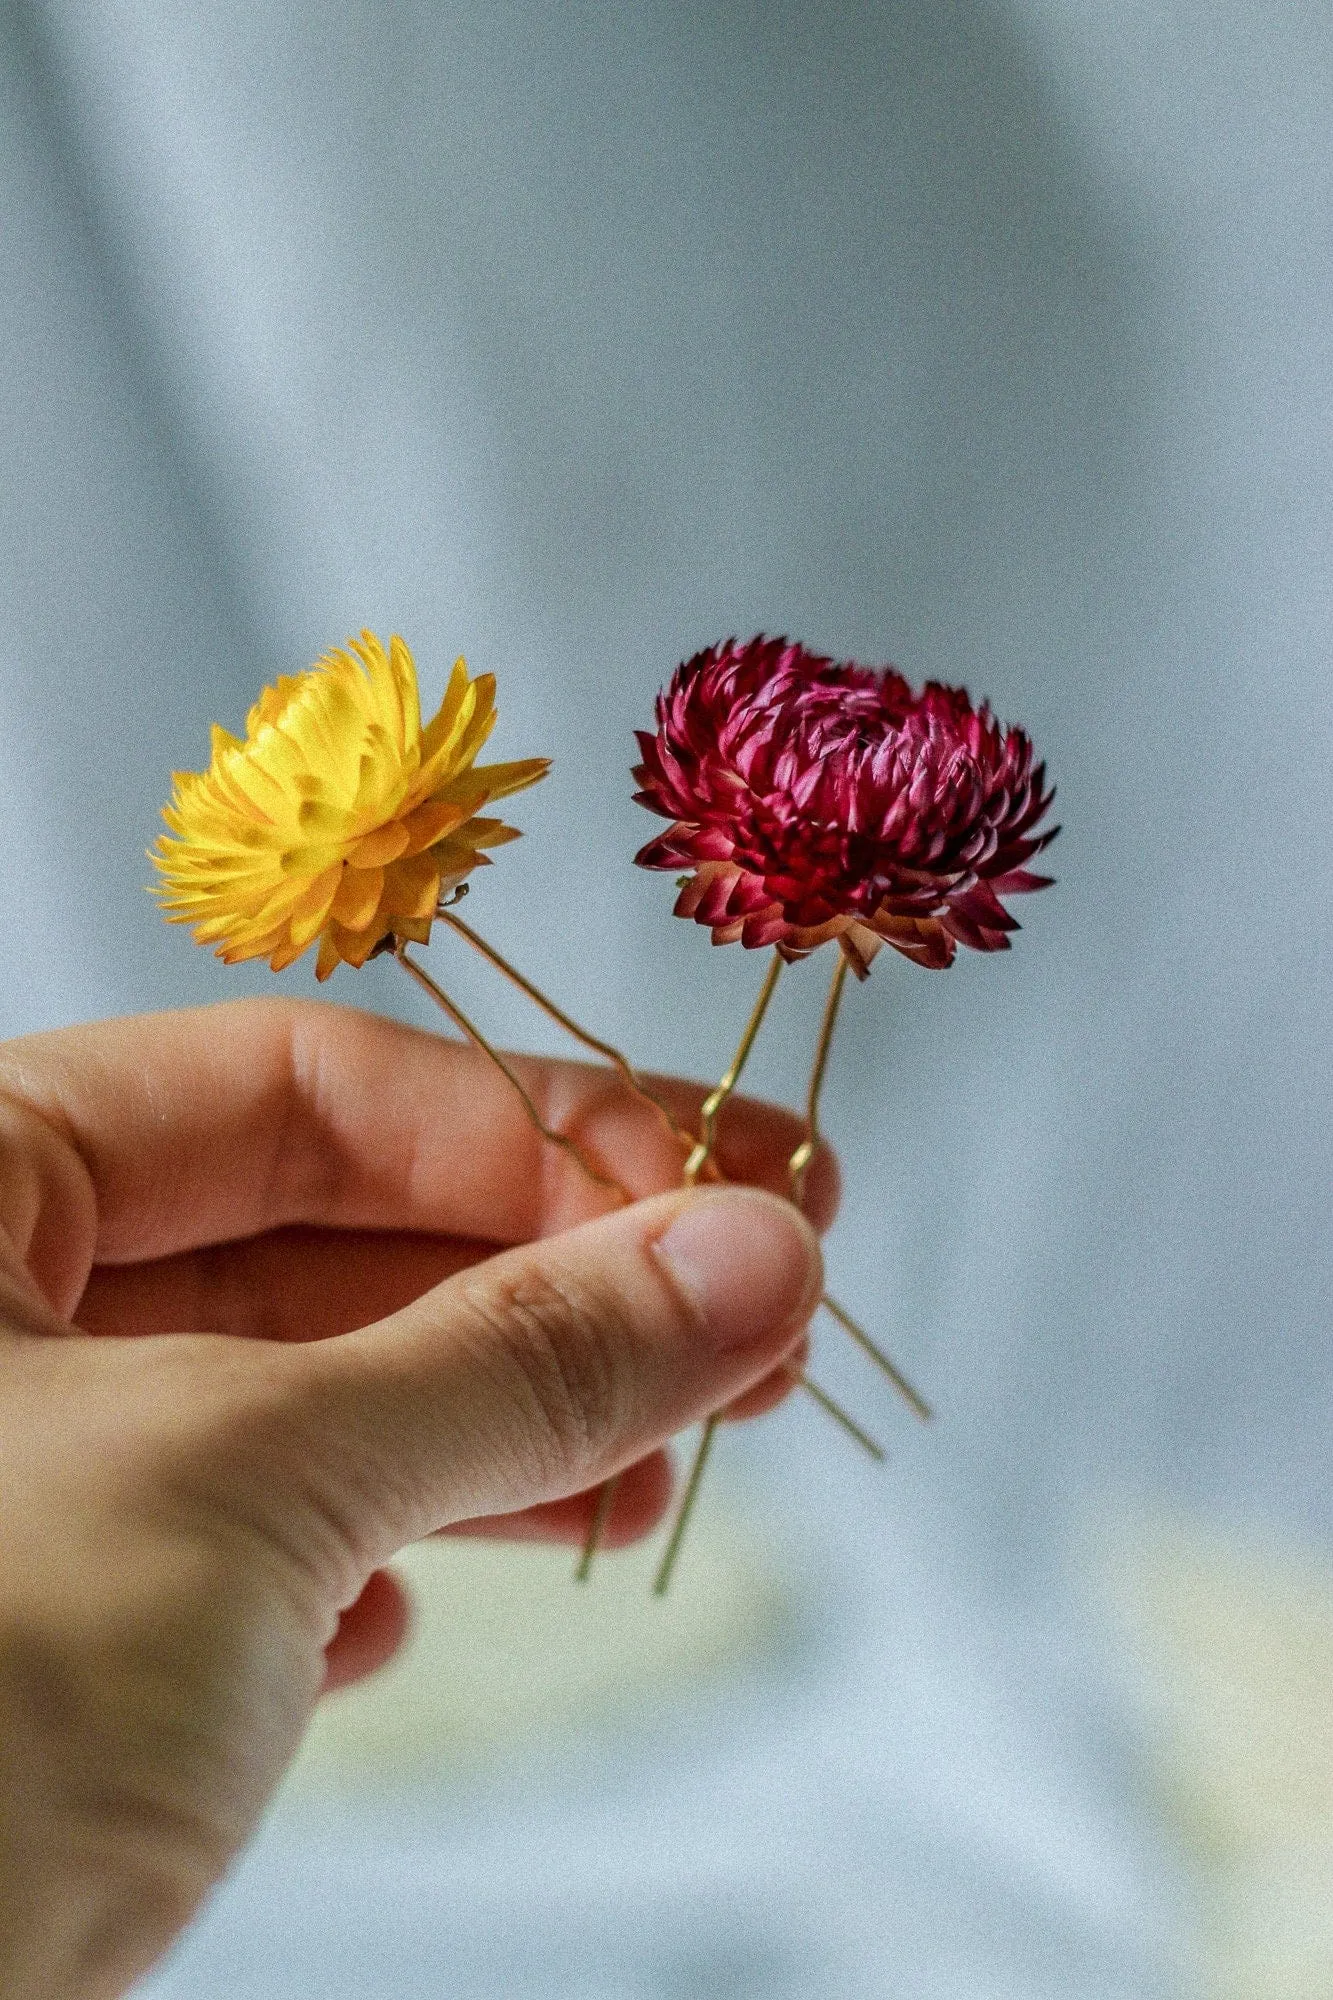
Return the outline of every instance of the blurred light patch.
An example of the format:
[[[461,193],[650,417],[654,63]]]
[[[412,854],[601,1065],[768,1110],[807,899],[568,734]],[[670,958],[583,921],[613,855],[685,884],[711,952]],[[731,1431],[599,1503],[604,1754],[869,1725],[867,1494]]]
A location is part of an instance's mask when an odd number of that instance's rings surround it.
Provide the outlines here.
[[[1305,1548],[1178,1519],[1116,1537],[1108,1568],[1113,1601],[1129,1645],[1147,1715],[1154,1785],[1172,1827],[1200,1873],[1197,1991],[1206,2000],[1333,2000],[1333,1562]]]

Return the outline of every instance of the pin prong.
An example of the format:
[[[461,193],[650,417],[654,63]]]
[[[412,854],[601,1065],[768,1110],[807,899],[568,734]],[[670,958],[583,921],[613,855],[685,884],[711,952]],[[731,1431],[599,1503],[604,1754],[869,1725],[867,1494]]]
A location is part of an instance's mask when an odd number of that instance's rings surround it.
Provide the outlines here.
[[[594,1509],[575,1573],[576,1582],[586,1583],[590,1576],[594,1560],[599,1551],[604,1534],[613,1512],[619,1477],[618,1473],[607,1479],[599,1488]]]
[[[713,1414],[705,1422],[678,1510],[653,1585],[654,1595],[663,1596],[667,1593],[681,1547],[695,1504],[720,1418],[719,1414]]]
[[[835,1298],[825,1292],[819,1302],[880,1369],[921,1420],[928,1422],[933,1418],[932,1408],[889,1357]]]

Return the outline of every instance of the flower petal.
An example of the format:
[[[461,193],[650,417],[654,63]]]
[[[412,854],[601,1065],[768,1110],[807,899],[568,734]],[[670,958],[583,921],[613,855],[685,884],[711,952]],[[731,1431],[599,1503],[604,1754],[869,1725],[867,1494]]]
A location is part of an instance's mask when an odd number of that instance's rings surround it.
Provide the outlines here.
[[[360,930],[371,923],[379,907],[385,884],[386,872],[383,867],[366,867],[348,866],[344,871],[329,913],[333,920],[349,929]]]
[[[392,820],[368,833],[347,848],[345,858],[352,868],[378,868],[397,860],[411,845],[411,835],[406,821]]]

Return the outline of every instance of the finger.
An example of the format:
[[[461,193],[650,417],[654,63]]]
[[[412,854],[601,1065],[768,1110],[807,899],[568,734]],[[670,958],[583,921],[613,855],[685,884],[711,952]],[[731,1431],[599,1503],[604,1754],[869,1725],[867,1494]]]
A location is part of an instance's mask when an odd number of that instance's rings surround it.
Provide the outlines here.
[[[510,1513],[458,1522],[441,1531],[444,1535],[526,1542],[557,1543],[581,1547],[586,1541],[601,1499],[600,1485],[562,1499]],[[600,1546],[613,1549],[626,1546],[652,1532],[668,1510],[673,1484],[670,1462],[665,1451],[657,1451],[620,1471],[611,1508],[601,1527]]]
[[[72,1318],[81,1332],[114,1337],[166,1335],[187,1327],[194,1331],[284,1342],[326,1339],[361,1328],[401,1310],[438,1284],[497,1253],[495,1244],[405,1233],[322,1230],[299,1226],[233,1244],[212,1246],[139,1265],[97,1265]],[[777,1405],[791,1388],[790,1381],[780,1373],[748,1393],[743,1406],[726,1412],[728,1419],[763,1414]]]
[[[271,1418],[233,1426],[217,1464],[217,1477],[308,1570],[341,1548],[355,1575],[376,1566],[397,1548],[451,1522],[508,1512],[577,1495],[654,1450],[678,1430],[735,1400],[795,1347],[818,1299],[823,1273],[815,1235],[789,1203],[749,1189],[710,1189],[660,1196],[553,1238],[503,1253],[444,1284],[388,1321],[332,1340],[274,1349],[265,1379],[282,1389]],[[329,1580],[345,1591],[346,1574]]]
[[[722,1414],[725,1421],[732,1422],[748,1421],[768,1414],[785,1400],[799,1384],[809,1351],[808,1336],[773,1370],[752,1387],[728,1404]]]
[[[410,1601],[402,1581],[386,1570],[374,1570],[358,1595],[340,1614],[337,1629],[325,1649],[325,1676],[322,1692],[328,1693],[367,1677],[391,1660],[407,1635],[411,1620]]]
[[[298,1225],[234,1243],[210,1246],[143,1264],[95,1266],[73,1318],[82,1331],[104,1335],[149,1335],[191,1330],[279,1341],[304,1341],[333,1337],[390,1316],[446,1279],[495,1253],[495,1244],[403,1232],[328,1230]]]
[[[94,1262],[145,1261],[295,1223],[454,1234],[512,1243],[557,1230],[604,1207],[608,1197],[534,1131],[512,1086],[476,1050],[376,1017],[318,1003],[243,1001],[202,1009],[75,1028],[12,1042],[0,1050],[0,1094],[34,1111],[79,1164],[95,1205]],[[547,1125],[564,1132],[636,1196],[670,1186],[680,1178],[681,1146],[609,1068],[518,1057],[514,1065]],[[780,1190],[801,1126],[788,1112],[733,1099],[721,1123],[720,1159],[727,1176]],[[821,1227],[836,1207],[837,1169],[824,1149],[807,1175],[807,1211]],[[676,1114],[687,1124],[696,1120],[702,1086],[665,1085]],[[48,1193],[70,1207],[68,1180]]]

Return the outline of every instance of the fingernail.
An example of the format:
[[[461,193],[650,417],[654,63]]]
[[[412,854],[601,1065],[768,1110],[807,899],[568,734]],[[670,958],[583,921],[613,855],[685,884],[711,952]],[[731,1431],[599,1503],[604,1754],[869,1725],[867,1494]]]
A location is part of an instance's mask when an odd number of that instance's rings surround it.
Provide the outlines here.
[[[697,1195],[653,1247],[692,1300],[713,1345],[719,1352],[757,1344],[786,1330],[797,1331],[817,1302],[822,1267],[815,1235],[790,1204],[777,1197],[752,1190],[733,1189]]]

